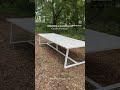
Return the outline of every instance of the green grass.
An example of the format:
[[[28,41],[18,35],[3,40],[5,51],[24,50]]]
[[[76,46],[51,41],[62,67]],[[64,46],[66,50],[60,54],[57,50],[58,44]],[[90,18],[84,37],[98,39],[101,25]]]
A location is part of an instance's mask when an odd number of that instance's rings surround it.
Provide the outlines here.
[[[42,24],[38,23],[40,24],[36,24],[36,32],[41,33],[56,33],[61,35],[66,36],[77,39],[81,40],[85,40],[85,29],[81,28],[69,28],[66,30],[61,29],[57,30],[59,29],[55,30],[54,30],[50,28],[48,28],[46,24]]]

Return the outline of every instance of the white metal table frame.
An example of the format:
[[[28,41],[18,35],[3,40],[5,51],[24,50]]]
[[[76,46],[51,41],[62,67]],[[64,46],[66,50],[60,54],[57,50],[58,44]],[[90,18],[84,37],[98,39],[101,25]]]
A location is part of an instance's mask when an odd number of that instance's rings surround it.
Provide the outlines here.
[[[20,43],[24,43],[27,42],[33,45],[35,44],[31,41],[35,41],[34,40],[30,40],[20,41],[12,41],[13,33],[13,28],[14,30],[13,26],[16,25],[18,27],[20,26],[18,26],[15,24],[9,21],[9,19],[7,20],[10,24],[10,41],[9,39],[10,44]],[[24,28],[21,27],[23,30]]]
[[[13,42],[12,40],[13,34],[13,25],[15,24],[9,23],[11,24],[10,27],[10,44],[20,43],[24,43],[27,42],[32,44],[33,45],[35,44],[33,43],[31,42],[35,40],[33,40],[21,41],[17,41]]]
[[[53,43],[57,46],[55,47],[54,47],[50,44],[54,42],[51,41],[46,43],[42,43],[41,41],[41,37],[45,39],[47,39],[39,35],[39,45],[41,45],[45,44],[49,46],[57,51],[64,56],[65,56],[64,68],[68,68],[82,64],[86,63],[85,62],[85,61],[78,62],[69,57],[69,52],[70,48],[67,48],[66,50],[66,54],[65,54],[59,50],[58,49],[59,44],[58,46],[55,42]],[[74,64],[67,65],[68,59],[74,63]],[[82,47],[81,46],[81,48],[82,48]]]

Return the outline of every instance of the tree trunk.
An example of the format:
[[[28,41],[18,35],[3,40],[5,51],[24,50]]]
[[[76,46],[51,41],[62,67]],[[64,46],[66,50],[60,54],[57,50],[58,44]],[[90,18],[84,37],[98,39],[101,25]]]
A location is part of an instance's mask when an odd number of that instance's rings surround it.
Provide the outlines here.
[[[56,25],[57,23],[57,19],[55,15],[53,15],[53,25]]]

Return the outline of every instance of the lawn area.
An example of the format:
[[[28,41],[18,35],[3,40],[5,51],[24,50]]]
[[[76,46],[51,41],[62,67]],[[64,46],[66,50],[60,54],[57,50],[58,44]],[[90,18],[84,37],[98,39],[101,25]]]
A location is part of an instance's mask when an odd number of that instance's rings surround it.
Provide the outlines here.
[[[80,27],[74,27],[66,29],[61,28],[63,29],[55,29],[55,30],[50,28],[49,26],[48,28],[46,24],[44,24],[38,23],[40,24],[36,24],[36,32],[39,33],[56,33],[61,35],[66,36],[77,39],[81,40],[85,40],[85,29],[84,29]]]

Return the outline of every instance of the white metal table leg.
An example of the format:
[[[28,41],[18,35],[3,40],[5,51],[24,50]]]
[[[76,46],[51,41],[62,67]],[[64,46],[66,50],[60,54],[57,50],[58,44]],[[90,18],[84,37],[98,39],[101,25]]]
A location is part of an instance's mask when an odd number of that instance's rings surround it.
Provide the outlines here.
[[[40,35],[39,38],[39,45],[41,45]]]
[[[67,49],[66,52],[65,59],[64,68],[66,68],[67,64],[68,57],[69,53],[69,49]]]
[[[58,45],[56,43],[56,48],[58,51]]]
[[[69,49],[66,50],[65,59],[64,68],[68,68],[82,64],[86,63],[85,62],[85,61],[78,62],[72,59],[68,56],[69,54]],[[67,63],[68,59],[73,62],[75,63],[73,64],[67,65]]]
[[[10,45],[12,42],[12,36],[13,26],[11,22],[10,31]]]

